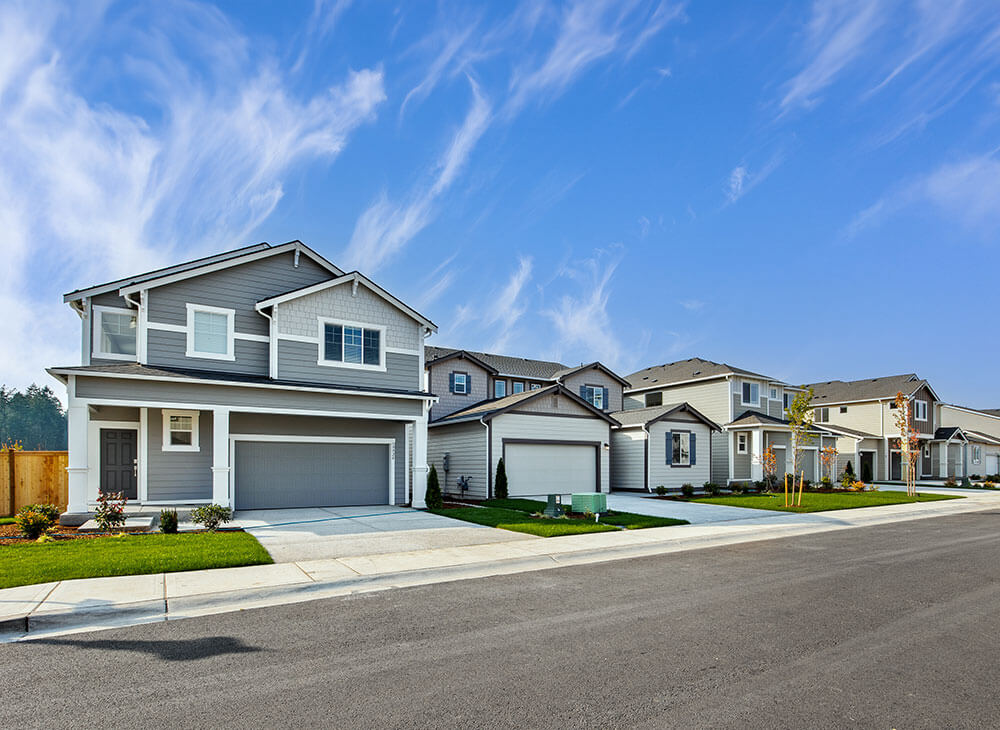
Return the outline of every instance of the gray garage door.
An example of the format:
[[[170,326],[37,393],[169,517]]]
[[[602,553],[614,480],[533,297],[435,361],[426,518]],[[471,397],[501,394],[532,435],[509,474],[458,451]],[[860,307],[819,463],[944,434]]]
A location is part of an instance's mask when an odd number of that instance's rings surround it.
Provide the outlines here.
[[[235,445],[235,502],[237,510],[387,504],[389,500],[389,447],[384,444],[349,444],[237,441]]]

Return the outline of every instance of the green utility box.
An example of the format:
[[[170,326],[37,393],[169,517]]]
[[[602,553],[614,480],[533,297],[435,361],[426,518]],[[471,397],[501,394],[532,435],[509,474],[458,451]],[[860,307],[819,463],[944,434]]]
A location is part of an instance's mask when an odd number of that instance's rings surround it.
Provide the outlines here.
[[[606,494],[602,493],[574,493],[572,496],[572,512],[577,513],[591,512],[595,514],[607,512],[607,503]]]

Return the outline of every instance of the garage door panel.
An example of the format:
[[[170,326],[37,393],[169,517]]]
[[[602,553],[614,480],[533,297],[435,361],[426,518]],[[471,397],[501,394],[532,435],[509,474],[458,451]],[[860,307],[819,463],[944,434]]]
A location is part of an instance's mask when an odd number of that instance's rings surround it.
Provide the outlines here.
[[[510,496],[531,496],[555,493],[590,492],[598,491],[597,470],[597,452],[595,446],[583,445],[514,443],[505,446],[505,466],[508,478]]]
[[[360,444],[238,441],[235,445],[235,500],[237,509],[258,509],[387,504],[389,497],[389,448],[383,444]]]

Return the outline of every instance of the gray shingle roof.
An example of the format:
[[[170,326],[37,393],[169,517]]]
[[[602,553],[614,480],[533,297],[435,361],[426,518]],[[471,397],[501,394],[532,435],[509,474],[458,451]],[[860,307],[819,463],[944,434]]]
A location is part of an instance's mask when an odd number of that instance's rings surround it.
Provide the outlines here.
[[[783,425],[787,426],[789,422],[783,418],[774,417],[755,411],[745,411],[728,425]]]
[[[846,427],[836,424],[825,423],[821,425],[826,429],[835,433],[842,433],[851,436],[855,436],[861,438],[881,438],[880,436],[859,430]]]
[[[728,365],[699,358],[690,359],[646,368],[625,377],[631,388],[635,389],[667,385],[687,381],[731,374],[743,375],[770,380],[768,376]]]
[[[982,440],[988,443],[996,444],[1000,444],[1000,436],[990,434],[983,432],[968,429],[964,429],[965,434],[974,440]]]
[[[936,429],[934,436],[934,440],[946,440],[962,430],[958,427],[952,426],[950,427],[940,427]]]
[[[501,355],[467,350],[463,351],[494,368],[502,375],[506,375],[541,380],[555,380],[558,372],[572,369],[562,363]],[[441,358],[463,350],[453,348],[425,346],[425,360],[428,365]]]
[[[671,404],[619,411],[609,414],[622,426],[647,425],[675,411],[686,410],[714,430],[721,430],[720,426],[705,416],[687,402]]]
[[[475,417],[477,418],[507,408],[537,395],[548,393],[556,389],[557,385],[553,384],[540,389],[514,394],[501,398],[482,401],[459,411],[454,412],[434,421],[436,423],[466,419]]]
[[[899,392],[909,395],[928,383],[912,373],[851,381],[830,381],[810,384],[814,391],[813,404],[838,403],[892,398]]]

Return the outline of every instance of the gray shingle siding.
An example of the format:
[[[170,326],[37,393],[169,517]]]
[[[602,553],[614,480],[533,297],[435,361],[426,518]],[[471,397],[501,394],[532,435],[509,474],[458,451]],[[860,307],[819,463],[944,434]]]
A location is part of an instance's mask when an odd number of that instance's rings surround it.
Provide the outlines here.
[[[235,361],[206,358],[192,358],[186,356],[186,333],[149,329],[147,335],[147,363],[152,366],[163,366],[267,376],[269,372],[269,343],[236,339],[234,345]]]
[[[199,422],[199,452],[175,452],[162,450],[163,436],[162,410],[149,408],[147,424],[148,428],[147,497],[149,501],[167,501],[210,500],[212,496],[212,411],[200,411]]]
[[[282,379],[331,384],[346,383],[357,386],[411,390],[418,390],[421,386],[421,380],[419,356],[389,352],[385,353],[386,371],[369,370],[318,365],[319,345],[291,340],[278,340],[278,377]]]

